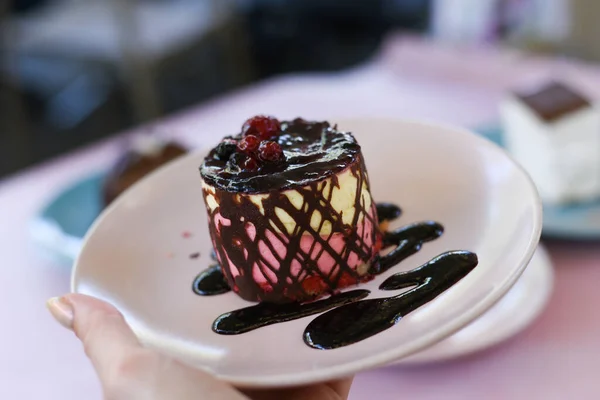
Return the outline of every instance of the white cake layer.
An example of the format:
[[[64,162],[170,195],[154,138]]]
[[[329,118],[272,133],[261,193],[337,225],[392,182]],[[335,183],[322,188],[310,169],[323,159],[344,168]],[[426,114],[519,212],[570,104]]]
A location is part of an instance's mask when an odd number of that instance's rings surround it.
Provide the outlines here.
[[[501,112],[505,133],[505,138],[508,151],[528,172],[536,183],[541,197],[545,203],[561,204],[591,200],[600,196],[600,111],[595,108],[582,109],[549,123],[542,120],[518,99],[510,97],[503,102]]]

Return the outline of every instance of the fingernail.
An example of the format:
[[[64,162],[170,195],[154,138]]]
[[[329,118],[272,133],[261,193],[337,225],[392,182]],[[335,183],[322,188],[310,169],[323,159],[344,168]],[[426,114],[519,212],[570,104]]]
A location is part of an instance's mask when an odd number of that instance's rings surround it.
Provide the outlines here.
[[[48,300],[46,304],[50,312],[55,319],[63,326],[68,329],[72,329],[73,323],[73,310],[72,306],[68,300],[63,297],[55,297]]]

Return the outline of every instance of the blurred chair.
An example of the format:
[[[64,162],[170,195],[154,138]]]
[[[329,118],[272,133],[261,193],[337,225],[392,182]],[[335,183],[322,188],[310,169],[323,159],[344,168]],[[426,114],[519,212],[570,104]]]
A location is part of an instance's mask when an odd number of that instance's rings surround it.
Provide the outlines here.
[[[353,66],[365,61],[377,52],[382,39],[391,30],[398,30],[416,32],[424,32],[428,27],[431,0],[301,0],[239,0],[244,6],[244,15],[247,20],[248,33],[252,43],[253,59],[255,59],[261,78],[276,74],[303,71],[335,71]]]
[[[182,84],[183,89],[173,91],[169,80],[182,82],[178,75],[190,77],[186,59],[197,53],[204,53],[203,64],[208,65],[215,62],[215,51],[219,54],[221,66],[206,68],[219,74],[230,74],[224,78],[235,83],[248,81],[252,75],[251,64],[242,47],[243,28],[239,28],[234,5],[231,0],[78,0],[54,0],[42,7],[23,14],[9,14],[5,7],[4,14],[2,53],[4,57],[0,70],[2,81],[15,88],[16,93],[26,91],[44,105],[41,117],[51,126],[42,129],[66,132],[87,123],[86,132],[98,130],[104,131],[82,135],[99,137],[130,124],[151,120],[169,111],[191,104],[202,97],[186,94],[186,103],[179,95],[189,86],[189,81]],[[31,148],[39,141],[31,138],[37,134],[35,127],[24,131],[22,123],[17,134],[10,143],[22,141],[21,148]],[[123,106],[112,108],[109,117],[90,123],[99,110],[123,99],[127,102]],[[54,146],[53,154],[62,151],[64,146],[53,142],[66,139],[59,134],[47,139],[41,153]],[[12,109],[28,109],[30,115],[24,119],[38,123],[37,118],[31,118],[31,103],[24,107],[23,101],[11,96]],[[212,85],[220,76],[204,77],[199,86]],[[82,143],[81,134],[71,142],[78,144]],[[22,154],[18,158],[30,161],[33,157]],[[195,77],[202,76],[204,71],[195,69]],[[107,119],[120,119],[120,124],[112,124]]]
[[[600,33],[600,25],[598,22],[598,18],[600,11],[600,2],[596,1],[582,0],[569,0],[571,13],[569,22],[572,28],[568,36],[561,45],[563,49],[568,55],[580,57],[595,62],[600,62],[600,43],[598,40]]]

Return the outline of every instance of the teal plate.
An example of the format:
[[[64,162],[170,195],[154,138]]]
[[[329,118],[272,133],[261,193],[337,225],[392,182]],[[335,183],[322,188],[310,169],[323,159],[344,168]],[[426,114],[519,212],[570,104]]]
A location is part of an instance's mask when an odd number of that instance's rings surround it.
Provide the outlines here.
[[[44,207],[32,222],[31,231],[32,236],[40,248],[59,263],[70,266],[77,256],[85,233],[102,210],[102,205],[100,193],[104,173],[97,173],[80,180],[65,188]],[[544,206],[544,220],[543,233],[544,237],[577,240],[591,240],[600,239],[600,201],[568,207]],[[496,125],[475,129],[478,133],[503,147],[503,137],[501,129]]]
[[[102,183],[105,173],[95,173],[73,183],[58,193],[55,197],[51,199],[32,221],[30,228],[31,235],[36,244],[49,256],[61,264],[70,266],[78,255],[84,235],[102,210],[101,191]]]

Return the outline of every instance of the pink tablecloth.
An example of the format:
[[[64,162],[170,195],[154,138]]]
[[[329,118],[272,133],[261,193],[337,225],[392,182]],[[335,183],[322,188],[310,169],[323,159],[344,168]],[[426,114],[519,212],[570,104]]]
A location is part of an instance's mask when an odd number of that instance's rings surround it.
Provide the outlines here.
[[[419,118],[463,125],[473,125],[493,118],[501,91],[523,77],[560,70],[576,80],[599,83],[596,70],[582,67],[572,68],[542,60],[523,60],[521,54],[478,51],[461,55],[420,43],[405,43],[395,38],[373,62],[342,74],[327,76],[284,77],[257,85],[159,123],[170,134],[199,145],[239,128],[239,121],[252,114],[266,112],[286,117],[324,118],[334,120],[339,117],[363,115]],[[600,246],[593,244],[548,243],[557,274],[555,292],[547,309],[526,331],[499,346],[461,360],[417,368],[395,367],[362,373],[357,376],[350,398],[354,400],[365,399],[595,399],[600,398],[600,385],[595,368],[600,360],[600,318],[596,308],[600,303]],[[30,219],[54,191],[73,180],[110,163],[118,152],[117,140],[109,140],[32,169],[0,183],[0,236],[3,259],[0,265],[0,280],[3,286],[0,313],[4,318],[0,334],[0,399],[29,399],[92,400],[101,398],[100,388],[79,344],[72,335],[53,322],[43,306],[47,298],[68,291],[70,271],[44,259],[30,241],[27,228]]]

